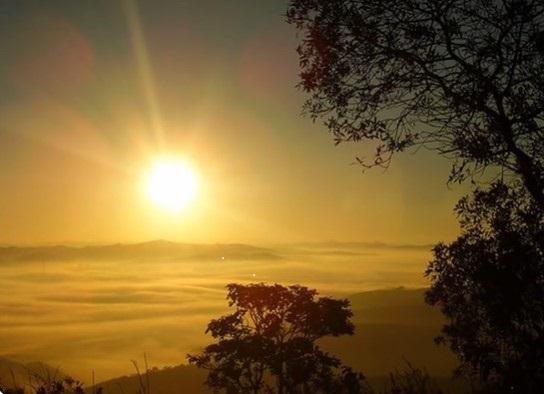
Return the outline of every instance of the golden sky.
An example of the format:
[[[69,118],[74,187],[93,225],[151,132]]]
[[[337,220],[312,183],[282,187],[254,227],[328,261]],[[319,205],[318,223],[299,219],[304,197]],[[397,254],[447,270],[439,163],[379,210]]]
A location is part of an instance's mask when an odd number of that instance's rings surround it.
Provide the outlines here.
[[[300,115],[304,95],[295,89],[298,67],[295,31],[284,22],[285,1],[254,1],[102,0],[80,2],[64,1],[0,2],[0,244],[132,242],[159,238],[187,242],[235,242],[266,243],[321,240],[425,243],[452,238],[458,229],[451,210],[463,190],[447,186],[448,163],[425,151],[398,156],[389,170],[363,171],[353,163],[355,155],[371,154],[371,149],[360,144],[335,146],[325,128]],[[173,214],[153,206],[142,189],[142,177],[158,157],[181,157],[194,168],[199,180],[198,197],[182,212]]]

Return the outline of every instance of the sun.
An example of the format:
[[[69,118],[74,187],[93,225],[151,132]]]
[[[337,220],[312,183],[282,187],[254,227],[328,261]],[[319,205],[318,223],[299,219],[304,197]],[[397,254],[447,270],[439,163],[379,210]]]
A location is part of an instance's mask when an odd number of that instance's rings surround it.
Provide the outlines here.
[[[145,177],[145,191],[147,196],[154,205],[163,209],[174,213],[178,213],[184,210],[196,197],[198,186],[197,177],[194,169],[184,161],[175,159],[162,159],[155,162],[151,167]]]

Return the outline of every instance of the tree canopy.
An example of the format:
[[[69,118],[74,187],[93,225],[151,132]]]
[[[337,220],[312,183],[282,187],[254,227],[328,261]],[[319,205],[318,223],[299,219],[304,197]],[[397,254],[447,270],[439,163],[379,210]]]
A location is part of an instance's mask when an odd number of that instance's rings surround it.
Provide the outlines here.
[[[341,364],[340,360],[322,351],[315,341],[325,336],[352,335],[355,329],[350,320],[352,313],[347,300],[324,297],[317,298],[317,292],[302,286],[289,286],[257,284],[228,284],[227,289],[228,306],[235,307],[234,313],[210,321],[206,331],[217,341],[205,348],[201,354],[188,355],[189,362],[199,367],[210,370],[206,384],[214,390],[224,389],[228,393],[359,393],[362,389],[362,376]]]
[[[434,258],[426,273],[433,283],[426,296],[429,303],[440,306],[448,321],[439,340],[448,344],[461,360],[461,368],[466,372],[477,372],[483,381],[494,383],[498,392],[539,393],[544,385],[544,211],[537,206],[522,187],[513,188],[497,182],[487,191],[477,191],[473,197],[461,199],[456,209],[461,225],[462,232],[459,238],[450,244],[438,244],[434,249]]]
[[[322,118],[338,143],[349,141],[372,141],[378,144],[374,157],[358,159],[365,166],[388,166],[394,154],[412,148],[425,147],[451,159],[453,164],[449,180],[461,182],[492,168],[500,181],[461,200],[456,209],[461,225],[461,236],[450,244],[437,244],[427,274],[432,284],[427,296],[428,303],[440,306],[448,320],[441,339],[460,357],[462,370],[478,373],[484,381],[493,383],[496,391],[538,393],[544,385],[544,175],[544,1],[534,0],[291,0],[286,17],[299,30],[300,86],[308,95],[304,109],[314,120]]]
[[[426,147],[453,159],[450,181],[460,181],[493,167],[518,175],[535,201],[544,206],[544,2],[535,0],[291,0],[287,15],[288,21],[296,26],[302,36],[299,47],[302,89],[310,95],[304,108],[314,119],[323,118],[337,142],[373,140],[378,142],[375,158],[358,160],[365,166],[387,166],[393,154],[411,147]]]

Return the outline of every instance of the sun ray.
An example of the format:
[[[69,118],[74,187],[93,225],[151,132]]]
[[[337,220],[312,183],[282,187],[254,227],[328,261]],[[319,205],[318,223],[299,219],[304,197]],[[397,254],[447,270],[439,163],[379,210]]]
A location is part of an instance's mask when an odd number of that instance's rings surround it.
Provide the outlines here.
[[[155,140],[159,147],[163,145],[164,135],[163,120],[159,100],[157,94],[155,80],[149,55],[138,7],[135,0],[124,0],[123,2],[126,15],[129,34],[137,65],[148,110],[148,114]]]

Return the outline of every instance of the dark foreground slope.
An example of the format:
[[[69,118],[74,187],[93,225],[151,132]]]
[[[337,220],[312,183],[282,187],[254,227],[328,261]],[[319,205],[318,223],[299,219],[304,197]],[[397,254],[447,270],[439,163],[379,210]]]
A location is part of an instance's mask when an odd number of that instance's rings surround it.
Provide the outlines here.
[[[404,369],[408,360],[414,367],[424,367],[438,382],[443,387],[455,388],[461,384],[451,382],[450,376],[455,364],[454,356],[444,348],[436,346],[433,339],[439,332],[442,322],[442,317],[438,311],[427,306],[423,300],[424,290],[408,290],[400,289],[384,290],[360,293],[350,297],[355,315],[356,333],[353,337],[327,339],[321,343],[330,352],[337,355],[347,364],[361,370],[378,389],[383,388],[387,377],[391,371]],[[149,381],[152,391],[156,393],[171,394],[183,392],[196,394],[209,392],[202,386],[206,373],[191,366],[179,366],[152,371],[149,375]],[[100,383],[106,394],[119,394],[136,392],[141,382],[137,375],[123,377]],[[147,384],[144,376],[143,383]]]
[[[368,376],[380,376],[387,372],[404,367],[407,361],[417,367],[425,367],[432,376],[450,376],[455,364],[455,358],[447,348],[435,344],[434,339],[439,333],[444,321],[440,311],[424,303],[424,289],[410,290],[399,288],[390,290],[382,290],[360,293],[350,297],[357,334],[351,337],[329,338],[323,341],[323,346],[331,352],[338,355],[345,363],[363,371]]]

